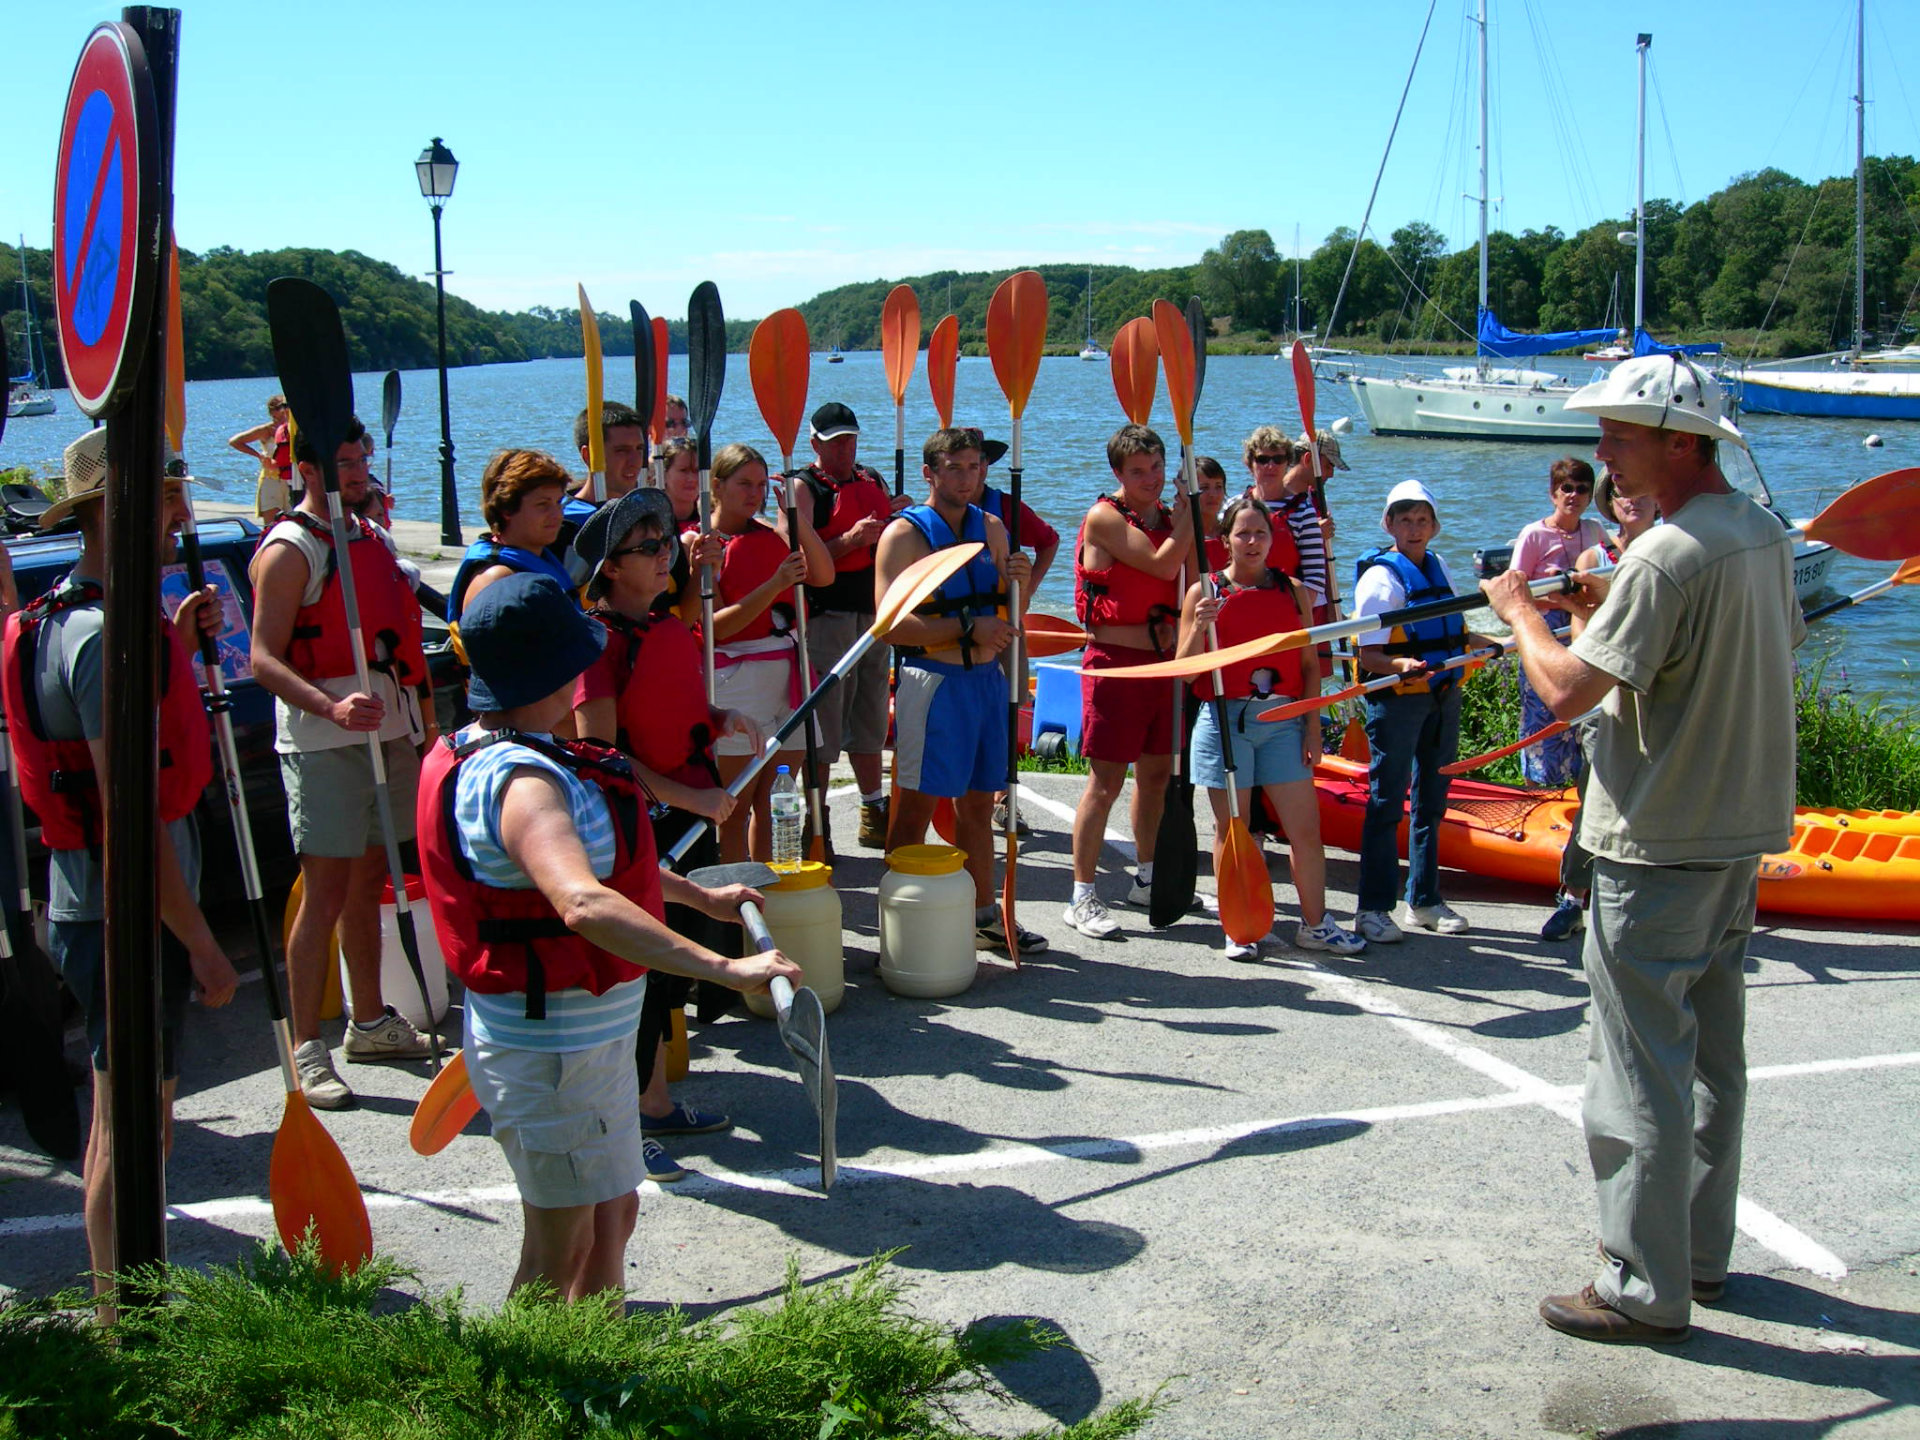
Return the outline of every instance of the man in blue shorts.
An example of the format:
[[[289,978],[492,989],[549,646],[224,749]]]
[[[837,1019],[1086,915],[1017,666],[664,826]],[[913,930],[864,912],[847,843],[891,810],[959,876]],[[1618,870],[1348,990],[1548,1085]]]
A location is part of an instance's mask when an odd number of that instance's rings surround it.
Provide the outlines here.
[[[998,658],[1015,639],[1015,621],[1007,613],[1009,581],[1027,596],[1032,568],[1024,553],[1009,550],[1005,527],[976,504],[984,484],[984,467],[976,433],[951,427],[936,431],[923,446],[923,474],[929,486],[927,502],[907,507],[883,530],[875,556],[876,594],[883,594],[905,568],[935,551],[970,541],[984,542],[986,550],[945,583],[935,597],[895,624],[890,636],[900,665],[895,705],[895,751],[899,786],[888,839],[889,849],[921,842],[940,797],[955,801],[957,841],[975,885],[977,942],[983,948],[1033,954],[1047,948],[1046,938],[1016,925],[1016,936],[1007,937],[994,900],[994,848],[991,825],[994,795],[1007,781],[1008,729],[1007,678]]]

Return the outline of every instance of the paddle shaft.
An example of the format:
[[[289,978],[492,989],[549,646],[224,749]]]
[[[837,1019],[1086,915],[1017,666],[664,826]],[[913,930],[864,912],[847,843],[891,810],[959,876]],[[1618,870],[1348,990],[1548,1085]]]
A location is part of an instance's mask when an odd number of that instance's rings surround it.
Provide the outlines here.
[[[896,440],[894,452],[895,467],[894,486],[894,495],[899,498],[904,492],[905,458],[905,408],[903,399],[896,402]]]
[[[365,733],[374,783],[377,815],[381,826],[403,949],[419,989],[430,1038],[430,1066],[436,1074],[440,1066],[438,1030],[418,943],[396,833],[382,741],[378,729]],[[358,688],[363,694],[373,695],[349,546],[335,454],[322,446],[320,456],[336,563],[336,574],[341,590]],[[396,701],[400,687],[395,683]],[[361,543],[381,543],[376,539]]]
[[[1008,579],[1009,615],[1014,637],[1008,649],[1009,695],[1007,782],[1007,807],[1008,873],[1005,883],[1007,894],[1012,895],[1012,871],[1016,853],[1018,821],[1018,723],[1024,666],[1024,636],[1022,627],[1021,592],[1017,580]],[[1021,520],[1023,465],[1023,418],[1017,413],[1013,416],[1010,451],[1007,541],[1009,559],[1020,551],[1019,536]],[[1009,935],[1010,950],[1018,964],[1018,941]]]
[[[809,722],[805,731],[806,790],[815,843],[824,846],[826,833],[823,792],[824,778],[820,775],[814,726]],[[796,661],[804,692],[810,693],[813,688],[807,626],[807,604],[804,579],[793,586],[793,597],[797,651]],[[795,492],[799,482],[793,474],[791,451],[782,453],[784,504],[789,534],[790,555],[800,553]]]
[[[1601,707],[1597,706],[1570,719],[1553,721],[1512,743],[1441,767],[1440,773],[1449,776],[1462,774],[1494,762],[1558,735],[1600,713]]]
[[[1221,748],[1228,810],[1231,823],[1238,823],[1240,818],[1236,779],[1237,771],[1226,713],[1223,672],[1217,668],[1211,672],[1214,693],[1212,705]],[[1216,652],[1220,648],[1216,622],[1208,625],[1208,647]],[[1197,493],[1191,498],[1196,531],[1200,521]],[[1209,589],[1215,599],[1219,598],[1218,587],[1209,583]]]
[[[702,640],[705,689],[709,706],[714,705],[716,688],[714,625],[714,577],[712,564],[703,562],[699,568],[702,621]],[[699,477],[698,511],[700,535],[703,541],[712,533],[710,489],[710,469],[703,465]],[[700,456],[707,459],[708,447],[703,437]]]
[[[1316,697],[1272,707],[1256,716],[1257,720],[1281,721],[1377,692],[1394,688],[1408,681],[1439,674],[1449,670],[1497,658],[1511,651],[1516,643],[1515,637],[1508,636],[1495,645],[1463,653],[1443,661],[1431,662],[1415,672],[1381,676]],[[1557,639],[1567,634],[1570,627],[1562,626],[1549,632]]]
[[[1911,577],[1896,573],[1848,595],[1823,604],[1805,613],[1802,621],[1809,623],[1825,618],[1840,611],[1878,596],[1909,581]]]

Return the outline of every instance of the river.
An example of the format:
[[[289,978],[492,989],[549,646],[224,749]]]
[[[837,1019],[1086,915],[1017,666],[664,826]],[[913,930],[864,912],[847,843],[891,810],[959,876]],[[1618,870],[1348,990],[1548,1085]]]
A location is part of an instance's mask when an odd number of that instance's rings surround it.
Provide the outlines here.
[[[1403,440],[1369,436],[1358,421],[1342,447],[1351,469],[1329,482],[1340,556],[1374,544],[1383,496],[1403,478],[1426,482],[1438,498],[1444,531],[1437,543],[1457,577],[1469,573],[1474,548],[1509,543],[1522,526],[1547,512],[1547,468],[1561,451],[1552,446]],[[492,451],[507,444],[545,448],[578,469],[570,441],[572,418],[583,402],[584,362],[574,359],[455,369],[449,379],[464,534],[476,532],[478,475]],[[1024,498],[1065,533],[1110,479],[1102,446],[1121,419],[1107,364],[1051,357],[1043,361],[1026,416]],[[1861,478],[1920,461],[1920,424],[1884,423],[1885,448],[1864,449],[1868,423],[1756,416],[1743,422],[1776,501],[1792,515],[1807,516]],[[1914,706],[1919,597],[1902,590],[1820,623],[1802,654],[1803,663],[1826,661],[1828,682]],[[1197,448],[1220,458],[1237,486],[1241,441],[1260,422],[1299,429],[1291,369],[1271,357],[1210,358],[1197,417]],[[195,471],[223,499],[243,500],[252,492],[253,464],[226,447],[226,437],[263,419],[270,379],[189,383],[187,449]],[[402,516],[430,521],[438,516],[438,405],[434,371],[405,372],[403,411],[394,436],[393,483]],[[878,352],[854,352],[837,366],[814,359],[812,401],[843,400],[864,420],[863,461],[891,477],[892,406]],[[62,448],[87,426],[62,391],[56,416],[10,420],[0,444],[0,468],[25,464],[44,472],[58,470]],[[1008,439],[1007,407],[985,357],[963,358],[957,370],[956,417]],[[745,355],[731,355],[714,433],[719,441],[741,439],[771,452],[768,430],[753,401]],[[906,430],[910,448],[936,424],[922,363],[909,387]],[[1883,577],[1891,567],[1841,556],[1831,572],[1832,589],[1843,594]],[[1064,552],[1041,590],[1043,607],[1070,614],[1072,569]],[[1320,425],[1359,413],[1346,387],[1323,382],[1316,402]],[[377,421],[381,400],[380,374],[354,377],[361,415]],[[631,370],[623,357],[607,357],[608,394],[617,399],[631,392]],[[1156,400],[1154,424],[1177,451],[1163,383]],[[670,389],[685,393],[687,357],[676,354],[668,367]]]

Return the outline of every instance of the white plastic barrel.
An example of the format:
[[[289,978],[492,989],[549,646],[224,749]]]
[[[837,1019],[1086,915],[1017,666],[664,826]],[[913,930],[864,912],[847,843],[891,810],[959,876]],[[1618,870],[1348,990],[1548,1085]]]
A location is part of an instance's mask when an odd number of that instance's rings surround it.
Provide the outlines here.
[[[766,899],[763,913],[774,941],[783,954],[802,968],[804,985],[816,992],[824,1013],[831,1013],[841,1004],[845,987],[841,900],[831,885],[832,869],[822,862],[806,861],[771,884],[760,887]],[[763,1018],[772,1018],[775,1012],[770,995],[750,994],[744,997],[749,1010]]]
[[[393,888],[390,881],[383,888],[381,908],[381,991],[384,1000],[423,1032],[428,1024],[418,983],[407,960],[401,937]],[[449,1010],[449,991],[447,970],[426,901],[424,882],[419,876],[406,876],[408,900],[422,965],[434,1010],[433,1024],[444,1022]]]
[[[975,981],[976,961],[973,878],[964,870],[965,852],[948,844],[903,846],[887,854],[888,872],[879,886],[880,978],[893,993],[918,998],[940,998],[964,992]]]

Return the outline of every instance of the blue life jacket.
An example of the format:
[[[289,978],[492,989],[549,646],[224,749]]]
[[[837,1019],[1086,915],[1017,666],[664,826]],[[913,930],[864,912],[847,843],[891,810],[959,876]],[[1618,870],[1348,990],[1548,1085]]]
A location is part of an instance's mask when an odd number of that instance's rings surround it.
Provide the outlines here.
[[[457,623],[464,609],[464,595],[473,578],[483,571],[496,565],[504,565],[517,572],[547,575],[554,579],[566,593],[572,594],[577,587],[563,563],[550,551],[535,553],[516,546],[503,546],[490,537],[482,537],[469,546],[456,573],[448,598],[448,621]]]
[[[1445,578],[1438,556],[1429,550],[1418,567],[1395,547],[1384,546],[1360,555],[1355,562],[1355,583],[1373,565],[1384,565],[1392,571],[1404,591],[1408,607],[1453,597],[1455,593]],[[1388,639],[1377,647],[1390,656],[1410,656],[1429,662],[1443,661],[1461,653],[1464,647],[1465,625],[1462,615],[1454,614],[1395,627],[1388,630]],[[1456,682],[1458,675],[1451,673],[1408,682],[1416,686],[1424,683],[1429,690],[1440,690]]]
[[[1000,585],[998,569],[989,551],[983,549],[935,592],[934,596],[914,609],[913,613],[927,616],[994,615],[1007,603],[1008,595]],[[959,534],[955,535],[943,516],[932,505],[916,504],[899,513],[920,532],[932,551],[971,541],[986,543],[985,512],[977,505],[968,505]],[[897,653],[906,659],[927,654],[923,647],[896,646]],[[970,649],[962,648],[962,665],[968,669],[974,664]]]

